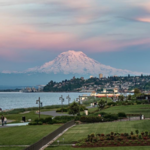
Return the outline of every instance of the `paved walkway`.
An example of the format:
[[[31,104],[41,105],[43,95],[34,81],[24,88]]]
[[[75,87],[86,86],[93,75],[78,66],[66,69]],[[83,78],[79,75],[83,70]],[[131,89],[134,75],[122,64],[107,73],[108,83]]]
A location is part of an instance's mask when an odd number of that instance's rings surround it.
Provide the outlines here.
[[[72,116],[72,115],[60,113],[58,113],[54,110],[52,111],[41,112],[41,114],[46,115],[50,115],[54,117],[57,116]]]
[[[41,114],[46,115],[50,115],[54,117],[57,116],[74,116],[72,115],[60,113],[57,113],[56,110],[54,110],[52,111],[40,112]],[[91,106],[89,106],[86,108],[90,109],[91,108],[95,108]]]

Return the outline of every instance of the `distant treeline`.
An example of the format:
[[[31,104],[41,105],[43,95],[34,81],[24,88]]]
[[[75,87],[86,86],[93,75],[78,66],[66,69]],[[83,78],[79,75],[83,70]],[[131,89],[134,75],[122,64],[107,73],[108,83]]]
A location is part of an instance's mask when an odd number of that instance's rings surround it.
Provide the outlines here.
[[[22,89],[6,89],[4,90],[0,90],[0,92],[18,92]]]

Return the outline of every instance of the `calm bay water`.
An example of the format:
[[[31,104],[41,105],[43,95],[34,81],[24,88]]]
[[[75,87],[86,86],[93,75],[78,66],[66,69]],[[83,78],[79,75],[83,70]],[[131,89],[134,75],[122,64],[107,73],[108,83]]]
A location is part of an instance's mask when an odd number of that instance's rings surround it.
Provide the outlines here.
[[[34,107],[38,107],[38,104],[36,104],[36,100],[40,97],[43,104],[43,106],[50,105],[52,105],[61,104],[61,100],[60,102],[59,98],[62,94],[64,99],[65,99],[64,104],[68,104],[68,99],[67,101],[66,97],[68,94],[71,98],[71,101],[69,102],[73,102],[79,95],[82,96],[83,94],[90,95],[89,93],[30,93],[12,92],[0,92],[0,108],[2,108],[2,110],[17,108],[23,108]]]

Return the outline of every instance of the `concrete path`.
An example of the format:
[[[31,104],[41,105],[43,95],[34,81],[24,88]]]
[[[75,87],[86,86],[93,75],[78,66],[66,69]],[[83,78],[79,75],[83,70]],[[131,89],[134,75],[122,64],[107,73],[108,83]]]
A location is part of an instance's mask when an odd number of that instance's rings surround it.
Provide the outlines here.
[[[41,114],[46,115],[50,115],[54,117],[57,116],[74,116],[72,115],[60,113],[58,113],[54,110],[52,111],[41,112]]]
[[[57,116],[74,116],[72,115],[60,113],[58,113],[54,110],[52,111],[40,112],[41,114],[46,115],[50,115],[54,117]],[[91,109],[89,108],[93,108],[95,107],[89,106],[85,108]]]

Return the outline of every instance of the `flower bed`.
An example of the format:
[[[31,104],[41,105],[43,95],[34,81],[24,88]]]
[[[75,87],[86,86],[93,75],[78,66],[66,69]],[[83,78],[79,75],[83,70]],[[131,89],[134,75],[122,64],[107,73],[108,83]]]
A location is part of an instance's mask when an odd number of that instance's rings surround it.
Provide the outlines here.
[[[77,142],[74,147],[78,148],[79,147],[107,147],[126,146],[146,146],[150,145],[150,132],[146,131],[139,134],[139,132],[137,129],[135,132],[135,135],[132,131],[130,134],[126,133],[117,133],[111,132],[111,133],[106,135],[102,134],[92,134],[88,135],[88,137]]]

